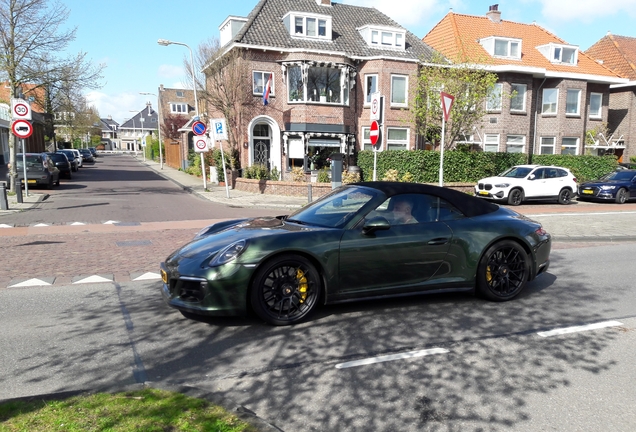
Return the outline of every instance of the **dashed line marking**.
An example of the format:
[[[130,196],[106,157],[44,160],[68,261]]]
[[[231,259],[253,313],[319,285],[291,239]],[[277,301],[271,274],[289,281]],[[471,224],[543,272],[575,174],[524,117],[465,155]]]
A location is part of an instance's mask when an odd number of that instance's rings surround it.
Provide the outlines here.
[[[113,279],[104,278],[104,277],[97,275],[93,275],[74,282],[73,283],[73,284],[92,283],[109,282],[113,282]]]
[[[398,354],[387,355],[362,359],[338,364],[334,367],[338,369],[342,369],[355,367],[391,361],[414,358],[438,354],[444,354],[449,352],[449,350],[442,348],[434,348],[430,349],[406,352]]]
[[[0,224],[0,228],[13,228],[13,225],[4,224]]]
[[[37,278],[33,278],[13,285],[8,286],[10,287],[8,288],[21,287],[25,287],[44,286],[48,286],[52,284],[50,283]]]
[[[586,331],[599,329],[611,327],[622,326],[623,324],[617,321],[607,321],[603,322],[595,323],[586,325],[567,327],[543,332],[538,332],[537,335],[541,337],[547,337],[566,334]]]
[[[142,275],[132,279],[132,281],[151,280],[161,279],[161,277],[159,274],[151,272],[147,272]]]
[[[601,216],[605,215],[636,214],[636,211],[626,211],[624,212],[606,212],[584,213],[557,213],[535,214],[528,214],[527,216],[531,218],[533,217],[537,217],[568,216],[572,217],[573,216]]]

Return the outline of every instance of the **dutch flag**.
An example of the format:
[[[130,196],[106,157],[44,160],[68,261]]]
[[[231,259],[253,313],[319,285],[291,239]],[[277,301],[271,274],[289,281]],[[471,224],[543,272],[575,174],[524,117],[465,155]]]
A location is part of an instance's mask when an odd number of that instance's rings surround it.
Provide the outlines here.
[[[268,105],[269,101],[269,97],[271,90],[271,84],[272,74],[269,74],[269,76],[264,88],[263,93],[263,105]]]

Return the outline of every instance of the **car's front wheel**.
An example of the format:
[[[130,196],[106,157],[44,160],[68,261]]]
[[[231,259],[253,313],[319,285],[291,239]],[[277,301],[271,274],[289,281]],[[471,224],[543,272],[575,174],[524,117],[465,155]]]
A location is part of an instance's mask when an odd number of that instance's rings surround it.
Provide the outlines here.
[[[521,204],[524,198],[524,194],[522,190],[517,188],[516,188],[512,190],[511,190],[508,197],[508,204],[515,206],[517,206]]]
[[[623,188],[622,188],[618,190],[616,195],[615,202],[619,204],[623,204],[627,201],[628,197],[628,192]]]
[[[566,205],[571,203],[573,196],[573,194],[571,190],[567,188],[563,188],[560,192],[558,196],[558,200],[559,204],[563,204]]]
[[[480,261],[477,273],[477,289],[479,294],[488,299],[494,301],[506,301],[511,299],[518,295],[524,287],[528,279],[529,273],[529,257],[523,248],[516,242],[509,240],[505,240],[494,244],[488,248]]]
[[[286,325],[298,323],[309,315],[316,307],[321,290],[321,282],[319,273],[309,260],[301,256],[291,255],[281,255],[265,263],[256,273],[250,293],[250,299],[253,310],[260,318],[272,325]]]

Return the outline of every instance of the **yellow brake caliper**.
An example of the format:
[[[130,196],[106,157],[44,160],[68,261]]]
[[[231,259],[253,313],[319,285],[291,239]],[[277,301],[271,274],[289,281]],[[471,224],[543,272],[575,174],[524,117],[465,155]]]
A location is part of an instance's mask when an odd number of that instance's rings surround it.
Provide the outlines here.
[[[297,273],[296,276],[298,283],[298,290],[300,294],[300,303],[302,303],[306,300],[307,296],[307,287],[308,289],[307,279],[304,272],[300,269],[297,269]]]
[[[487,266],[486,277],[488,283],[490,283],[492,280],[492,276],[490,266]]]

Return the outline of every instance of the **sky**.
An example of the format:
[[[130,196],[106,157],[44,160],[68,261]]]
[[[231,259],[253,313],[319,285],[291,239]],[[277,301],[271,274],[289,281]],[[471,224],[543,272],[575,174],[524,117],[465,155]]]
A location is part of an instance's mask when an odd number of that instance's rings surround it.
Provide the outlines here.
[[[195,54],[199,44],[219,36],[219,26],[229,15],[246,17],[259,0],[222,0],[179,2],[172,0],[111,0],[107,2],[91,0],[57,0],[70,10],[67,26],[77,28],[76,39],[67,45],[67,54],[85,52],[92,63],[105,65],[99,89],[85,91],[89,103],[96,107],[102,118],[111,117],[121,124],[144,108],[148,101],[156,108],[157,96],[139,94],[144,91],[157,94],[159,85],[169,88],[192,88],[185,73],[183,62],[191,54],[187,47],[179,45],[161,46],[156,43],[159,38],[187,44]],[[636,29],[633,24],[636,14],[636,0],[500,0],[498,4],[502,19],[530,24],[535,22],[569,43],[585,50],[609,32],[615,35],[636,37]],[[456,13],[483,16],[497,0],[339,0],[335,2],[376,8],[416,35],[421,38],[452,9]]]

